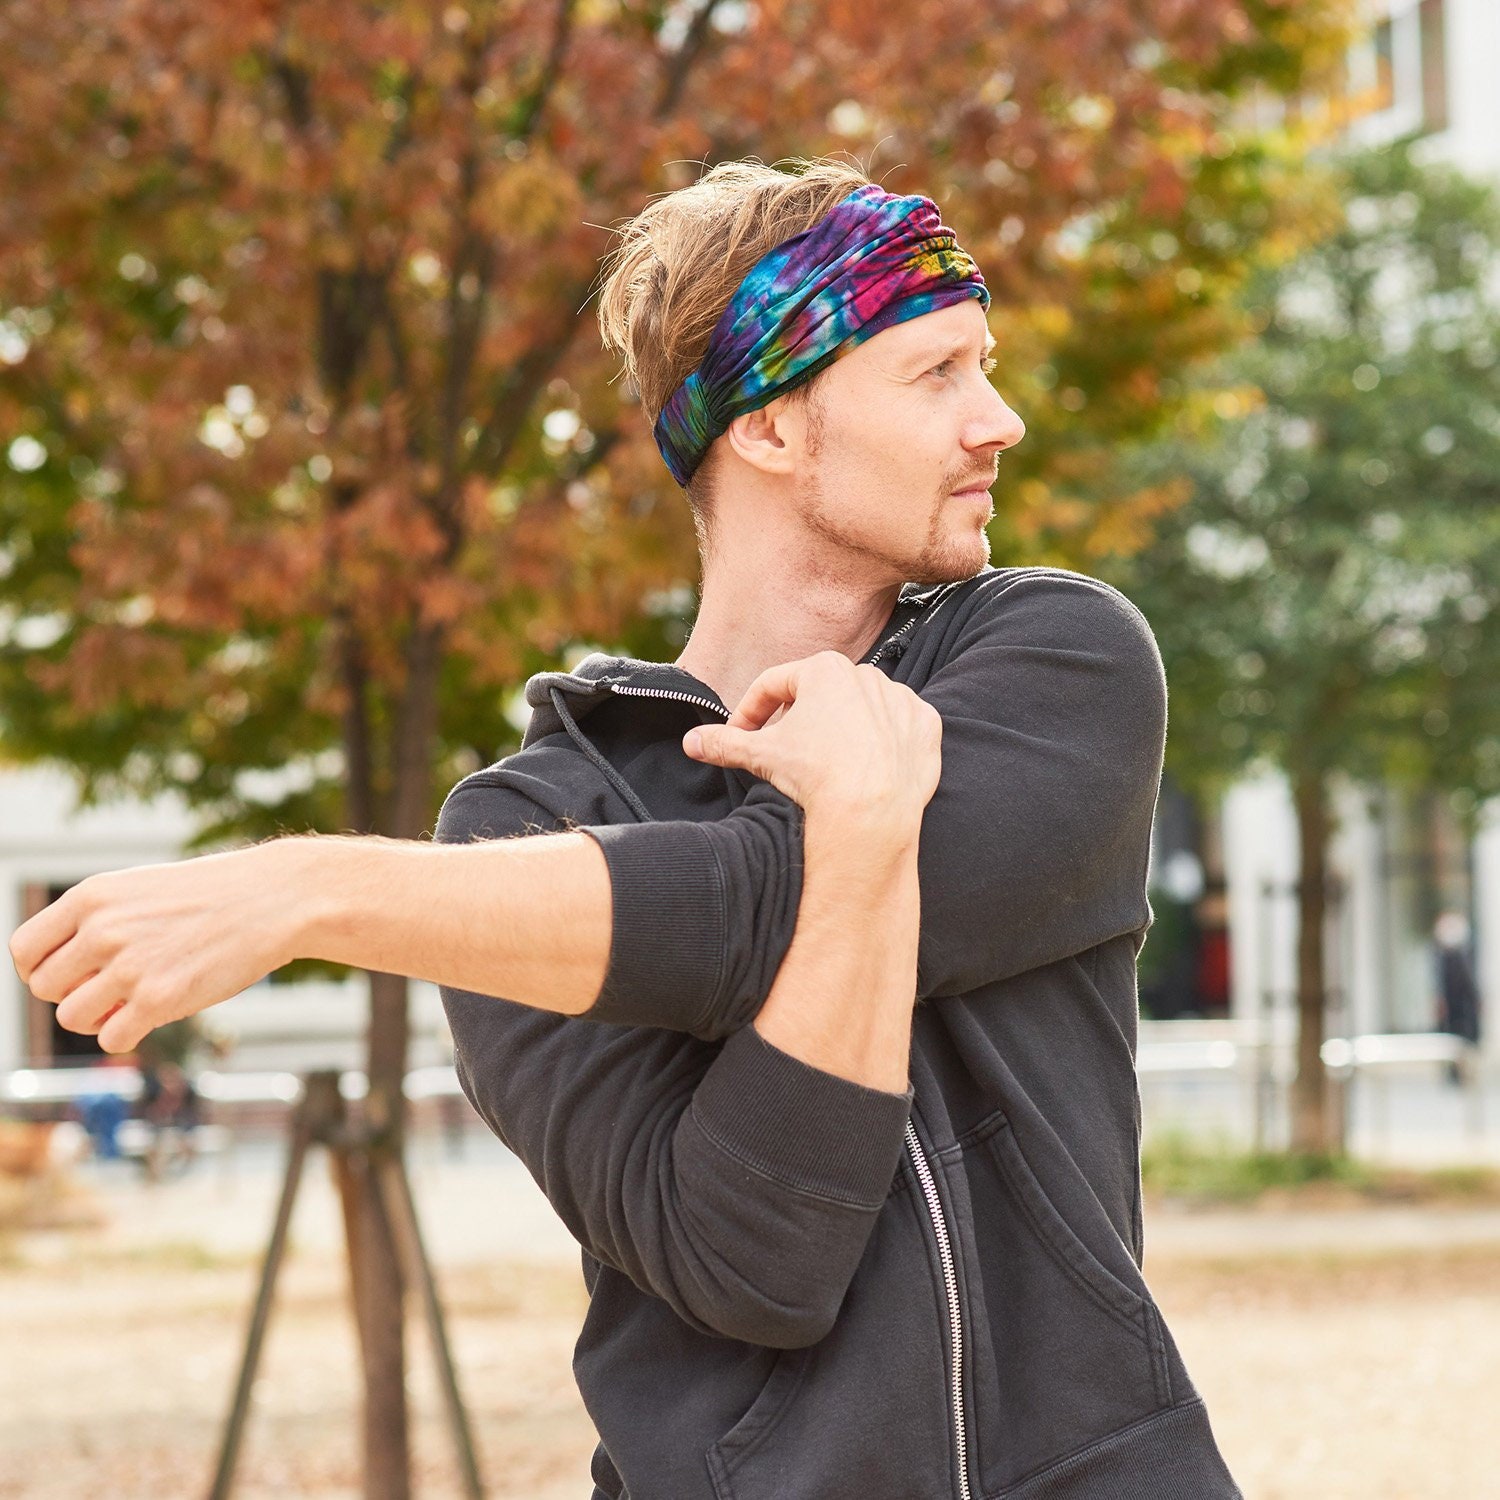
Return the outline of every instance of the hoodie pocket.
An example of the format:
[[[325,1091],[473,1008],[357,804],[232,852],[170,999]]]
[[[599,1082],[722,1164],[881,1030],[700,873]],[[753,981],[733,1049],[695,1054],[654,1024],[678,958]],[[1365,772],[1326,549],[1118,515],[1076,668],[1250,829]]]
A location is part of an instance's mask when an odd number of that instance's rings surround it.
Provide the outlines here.
[[[972,1455],[980,1493],[1000,1493],[1030,1475],[1171,1402],[1160,1322],[1147,1290],[1122,1242],[1110,1263],[1082,1237],[1042,1185],[1006,1117],[998,1112],[968,1134],[957,1150],[942,1153],[958,1224],[971,1361]],[[1101,1248],[1119,1237],[1080,1177],[1079,1212],[1092,1208],[1090,1225]]]
[[[946,1320],[926,1213],[903,1175],[888,1199],[831,1331],[815,1345],[780,1352],[766,1382],[747,1411],[704,1455],[716,1500],[925,1500],[958,1493],[953,1474],[953,1440],[947,1393]]]
[[[788,1408],[801,1382],[808,1363],[808,1348],[778,1350],[768,1378],[751,1405],[736,1424],[710,1448],[706,1456],[718,1500],[727,1500],[734,1493],[730,1487],[730,1476],[773,1431]]]

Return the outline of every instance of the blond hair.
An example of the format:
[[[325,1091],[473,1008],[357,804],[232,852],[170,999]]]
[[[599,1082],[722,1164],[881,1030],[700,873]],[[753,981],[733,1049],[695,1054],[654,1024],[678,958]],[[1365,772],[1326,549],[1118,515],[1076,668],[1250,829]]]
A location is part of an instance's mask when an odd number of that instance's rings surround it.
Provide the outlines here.
[[[652,428],[670,396],[703,359],[714,326],[747,272],[770,249],[813,225],[850,192],[871,180],[860,167],[832,157],[784,159],[789,170],[752,160],[719,163],[692,184],[660,195],[617,230],[619,241],[603,262],[598,317],[605,348],[622,355],[625,375],[635,389],[647,421]],[[715,453],[712,448],[686,487],[701,551],[707,556],[712,540],[712,488]],[[823,372],[787,392],[788,402],[808,402]],[[815,430],[819,406],[812,403]]]

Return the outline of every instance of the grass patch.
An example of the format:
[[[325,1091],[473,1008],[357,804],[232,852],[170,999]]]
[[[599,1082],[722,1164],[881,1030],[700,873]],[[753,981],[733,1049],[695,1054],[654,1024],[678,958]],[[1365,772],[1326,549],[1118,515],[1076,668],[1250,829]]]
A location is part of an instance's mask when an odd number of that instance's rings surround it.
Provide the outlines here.
[[[1219,1135],[1191,1135],[1179,1129],[1162,1130],[1146,1140],[1142,1153],[1142,1175],[1144,1191],[1154,1196],[1203,1203],[1249,1204],[1268,1196],[1312,1203],[1354,1199],[1373,1202],[1460,1203],[1475,1205],[1500,1203],[1500,1172],[1484,1167],[1451,1167],[1426,1170],[1381,1166],[1346,1156],[1283,1152],[1250,1152]]]

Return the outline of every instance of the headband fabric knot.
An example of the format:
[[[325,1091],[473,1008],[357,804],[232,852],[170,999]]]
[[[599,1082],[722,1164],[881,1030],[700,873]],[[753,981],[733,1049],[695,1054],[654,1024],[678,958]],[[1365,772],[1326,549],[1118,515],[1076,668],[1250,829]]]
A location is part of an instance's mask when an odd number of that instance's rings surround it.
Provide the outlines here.
[[[841,200],[810,228],[782,242],[764,255],[745,276],[714,327],[703,360],[670,397],[653,427],[657,445],[678,484],[685,487],[711,445],[736,416],[755,410],[807,380],[857,344],[892,325],[975,295],[987,311],[991,296],[975,261],[962,249],[932,199],[919,195],[892,195],[875,184],[863,184]]]

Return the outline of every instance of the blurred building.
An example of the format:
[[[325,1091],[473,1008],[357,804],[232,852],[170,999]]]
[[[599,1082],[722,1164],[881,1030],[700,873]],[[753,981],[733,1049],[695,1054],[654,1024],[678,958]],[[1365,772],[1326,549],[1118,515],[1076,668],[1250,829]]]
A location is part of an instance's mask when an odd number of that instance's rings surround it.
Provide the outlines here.
[[[1487,1013],[1481,1035],[1487,1057],[1500,1060],[1500,798],[1481,809],[1478,836],[1465,838],[1454,804],[1443,787],[1418,792],[1344,785],[1334,797],[1339,829],[1331,851],[1332,881],[1328,919],[1330,1034],[1430,1030],[1437,1025],[1441,1002],[1433,925],[1445,910],[1468,918],[1467,954]],[[1200,817],[1169,781],[1164,785],[1153,853],[1152,900],[1158,919],[1142,957],[1142,1004],[1147,1016],[1253,1016],[1295,1004],[1297,829],[1287,784],[1278,774],[1241,782],[1213,817]],[[1366,0],[1369,30],[1347,55],[1341,96],[1313,101],[1260,100],[1255,112],[1311,111],[1332,118],[1349,140],[1372,145],[1416,132],[1433,157],[1500,183],[1500,0]]]

